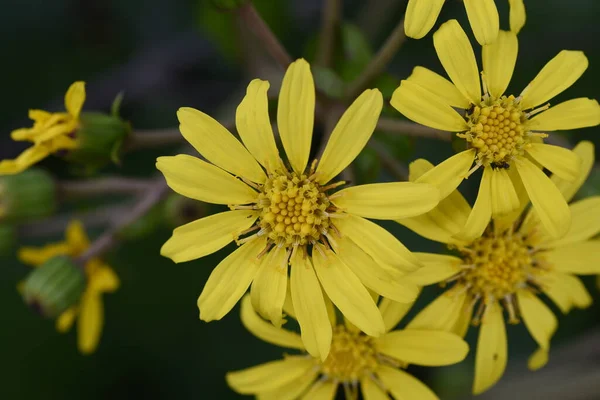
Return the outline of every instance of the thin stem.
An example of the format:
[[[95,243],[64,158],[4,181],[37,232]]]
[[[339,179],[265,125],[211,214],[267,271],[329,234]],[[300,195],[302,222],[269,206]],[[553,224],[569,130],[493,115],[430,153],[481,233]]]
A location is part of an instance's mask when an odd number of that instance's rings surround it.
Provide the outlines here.
[[[376,152],[384,166],[397,179],[401,181],[408,180],[409,173],[408,169],[405,165],[398,161],[389,153],[384,145],[380,142],[373,139],[368,143],[368,147],[372,149]]]
[[[316,59],[318,64],[324,67],[330,67],[332,62],[336,35],[336,29],[340,19],[340,12],[342,7],[341,0],[326,0],[322,12],[322,22],[319,46]]]
[[[125,151],[131,151],[156,147],[160,147],[183,143],[185,140],[177,128],[168,128],[164,129],[144,130],[136,130],[131,134],[125,147]]]
[[[347,90],[345,98],[350,100],[355,98],[363,90],[384,70],[404,42],[406,38],[404,31],[404,19],[401,19],[383,45],[358,78],[352,82]]]
[[[252,2],[248,2],[240,7],[237,12],[239,17],[258,38],[263,44],[271,56],[285,69],[291,64],[292,59],[280,42],[256,10]]]
[[[104,253],[110,249],[118,243],[118,237],[121,230],[143,216],[166,195],[168,187],[162,176],[155,179],[149,189],[141,195],[138,202],[125,214],[116,222],[103,234],[95,240],[84,254],[79,257],[78,263],[83,266],[91,259]]]
[[[417,137],[441,140],[450,142],[452,139],[452,133],[431,128],[411,122],[389,118],[381,117],[378,122],[376,129],[388,133]]]
[[[152,187],[152,181],[148,180],[130,178],[116,177],[107,177],[86,181],[62,181],[58,182],[58,188],[60,195],[65,198],[72,199],[86,198],[111,194],[138,194],[147,190]]]

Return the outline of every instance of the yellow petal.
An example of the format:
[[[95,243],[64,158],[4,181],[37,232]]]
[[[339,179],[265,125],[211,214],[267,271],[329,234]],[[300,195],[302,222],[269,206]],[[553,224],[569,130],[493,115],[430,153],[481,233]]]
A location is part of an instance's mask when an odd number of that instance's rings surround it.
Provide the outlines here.
[[[162,172],[171,188],[181,195],[194,199],[216,204],[246,204],[256,201],[257,193],[244,183],[217,167],[192,156],[180,154],[176,156],[158,157],[156,167]]]
[[[451,333],[439,331],[429,330],[407,329],[392,331],[377,339],[376,346],[379,352],[399,360],[412,364],[427,366],[439,366],[455,364],[461,361],[466,357],[469,348],[466,342],[456,335]]]
[[[357,276],[330,250],[313,251],[313,261],[316,273],[327,295],[347,319],[368,335],[377,337],[383,333],[385,329],[381,315],[378,309],[370,295]]]
[[[409,0],[404,19],[404,28],[406,36],[416,39],[420,39],[426,35],[431,30],[437,19],[443,6],[444,0]]]
[[[386,332],[388,332],[393,329],[398,325],[401,320],[412,307],[415,303],[402,303],[396,302],[386,298],[382,298],[379,305],[379,308],[383,318]]]
[[[361,390],[364,400],[389,400],[389,398],[385,391],[379,387],[377,383],[373,381],[373,379],[369,376],[364,376],[360,381]]]
[[[492,169],[491,180],[490,184],[491,190],[491,194],[492,216],[498,216],[509,213],[519,208],[520,202],[517,194],[508,172],[504,169]]]
[[[83,225],[81,221],[77,220],[72,220],[67,227],[65,237],[66,235],[66,240],[70,247],[76,252],[83,252],[90,246],[90,242]]]
[[[570,206],[571,214],[571,225],[569,230],[563,238],[543,243],[543,247],[553,248],[584,241],[596,236],[600,231],[600,200],[600,196],[589,197],[571,204]]]
[[[258,271],[260,262],[257,256],[266,246],[266,240],[261,238],[250,241],[244,244],[220,262],[210,275],[197,302],[200,312],[200,318],[207,322],[220,319],[227,314],[244,294]]]
[[[577,51],[563,50],[556,56],[546,64],[538,74],[522,92],[523,99],[522,104],[523,109],[527,109],[535,107],[551,99],[571,86],[581,76],[588,66],[588,61],[583,52]]]
[[[518,41],[515,33],[500,30],[496,41],[492,44],[483,46],[482,51],[482,60],[485,79],[489,93],[495,98],[499,98],[503,95],[509,84],[514,70],[518,52]],[[470,0],[471,3],[475,0]]]
[[[472,297],[467,297],[464,304],[463,303],[463,308],[455,325],[452,330],[452,332],[463,338],[465,337],[469,328],[471,324],[472,316],[473,312],[474,304]]]
[[[316,170],[318,183],[324,184],[330,181],[350,164],[362,150],[370,138],[376,126],[383,104],[383,98],[379,90],[371,89],[363,92],[350,106],[344,113],[336,125],[329,140]]]
[[[558,307],[565,314],[569,312],[573,306],[580,308],[586,308],[592,303],[592,299],[589,293],[579,278],[570,274],[552,271],[545,276],[543,291]]]
[[[588,141],[581,141],[574,147],[573,151],[581,160],[580,172],[575,181],[571,181],[565,180],[557,176],[552,176],[551,179],[563,196],[567,202],[571,200],[586,180],[590,173],[594,163],[594,145]]]
[[[600,124],[600,106],[596,100],[587,98],[576,98],[561,103],[535,116],[530,120],[531,128],[535,130],[545,131],[568,130],[596,126]]]
[[[481,100],[481,89],[480,84],[479,71],[473,50],[467,36],[459,24],[455,19],[444,23],[433,36],[434,44],[438,57],[445,70],[452,81],[461,93],[474,104],[478,104]]]
[[[553,238],[561,238],[569,229],[571,221],[570,210],[561,193],[548,177],[528,159],[524,158],[516,158],[515,163],[518,172],[537,215],[546,232]]]
[[[89,277],[88,289],[94,290],[100,293],[103,292],[114,292],[119,288],[120,284],[119,278],[112,268],[99,259],[91,259],[86,265],[86,270],[92,270],[93,272]]]
[[[549,356],[549,353],[547,349],[539,348],[532,354],[528,360],[528,368],[533,371],[535,371],[541,368],[547,364]]]
[[[102,299],[99,293],[92,291],[87,291],[82,297],[80,305],[80,309],[77,328],[78,346],[79,351],[83,354],[89,354],[94,352],[99,342],[102,330],[104,319],[104,315]]]
[[[418,259],[393,235],[377,224],[360,217],[352,215],[348,215],[343,218],[337,219],[335,225],[343,235],[348,237],[356,243],[360,248],[374,259],[377,263],[390,266],[398,269],[402,271],[413,271],[420,267]]]
[[[473,163],[475,156],[475,149],[470,149],[459,153],[449,158],[436,166],[418,178],[415,182],[420,183],[428,183],[437,187],[440,191],[440,199],[444,199],[458,187],[465,177]]]
[[[437,92],[433,93],[411,80],[403,80],[400,85],[393,93],[390,103],[394,108],[410,119],[418,123],[437,129],[454,132],[461,132],[468,129],[466,122]]]
[[[0,161],[0,175],[11,175],[19,173],[25,170],[48,156],[50,153],[49,149],[43,145],[35,145],[27,149],[14,160],[4,160]]]
[[[241,305],[241,320],[244,327],[254,335],[264,341],[281,347],[304,350],[304,346],[300,337],[297,333],[273,326],[272,324],[260,318],[252,306],[250,297],[247,295],[242,298]]]
[[[463,96],[461,92],[450,81],[438,74],[426,68],[417,65],[413,70],[411,75],[406,79],[409,81],[415,83],[435,95],[440,97],[443,101],[445,103],[453,107],[465,109],[469,108],[470,104],[469,100]]]
[[[302,338],[307,351],[314,357],[324,361],[327,357],[329,353],[332,337],[332,326],[330,322],[327,309],[321,287],[315,273],[309,258],[304,258],[300,255],[296,255],[291,261],[291,294],[297,319],[300,326]]]
[[[438,400],[438,398],[424,383],[402,370],[382,365],[377,368],[376,373],[378,377],[390,393],[395,399],[434,400]]]
[[[18,251],[17,256],[20,262],[32,266],[38,266],[43,264],[50,259],[58,255],[71,255],[71,247],[66,243],[58,243],[54,244],[50,244],[40,248],[30,247],[21,247]]]
[[[177,114],[180,124],[180,130],[185,139],[205,158],[211,163],[229,172],[234,175],[244,177],[252,181],[261,183],[265,181],[266,175],[255,159],[241,143],[224,127],[217,121],[208,115],[198,110],[187,107],[178,109]]]
[[[460,290],[449,290],[439,296],[415,316],[405,329],[430,330],[452,332],[463,310],[463,306],[467,298],[466,291]]]
[[[289,356],[282,360],[273,361],[249,368],[241,371],[229,372],[226,375],[226,381],[231,388],[238,393],[243,394],[253,394],[275,390],[295,380],[304,376],[314,365],[314,361],[304,356]]]
[[[434,208],[439,203],[439,191],[434,185],[408,182],[393,182],[387,183],[370,184],[350,187],[337,192],[340,196],[332,200],[335,205],[349,213],[367,218],[390,220],[410,217],[422,214]]]
[[[248,150],[254,157],[259,162],[268,170],[272,171],[280,166],[280,158],[275,141],[268,110],[268,101],[267,92],[269,88],[269,82],[258,79],[253,79],[248,86],[246,94],[236,111],[236,127],[242,141]]]
[[[531,143],[526,149],[527,153],[535,160],[560,178],[572,181],[576,179],[579,174],[582,161],[575,153],[568,149],[562,147],[540,143],[541,144]]]
[[[416,271],[406,274],[405,278],[420,286],[429,285],[443,281],[455,275],[461,271],[462,260],[454,256],[423,253],[415,253],[421,262],[423,266]]]
[[[85,82],[81,81],[77,81],[72,84],[68,89],[65,96],[65,108],[70,115],[75,118],[78,118],[84,102],[86,97],[85,88]]]
[[[250,210],[237,210],[220,213],[202,218],[179,227],[174,230],[172,237],[161,247],[161,255],[170,258],[176,263],[188,261],[203,257],[219,250],[235,239],[243,231],[251,227],[259,216],[257,212]]]
[[[308,388],[315,380],[317,376],[318,370],[314,369],[311,369],[301,377],[293,380],[286,384],[281,386],[274,390],[258,393],[256,396],[258,400],[297,400]]]
[[[69,121],[64,121],[57,124],[48,128],[43,130],[32,139],[35,144],[49,144],[51,141],[67,135],[74,131],[77,127],[78,123],[74,120]]]
[[[510,22],[510,30],[517,34],[518,34],[524,25],[526,21],[526,14],[523,0],[509,0],[510,10],[509,18]]]
[[[349,267],[365,286],[374,292],[382,296],[398,302],[410,303],[414,302],[420,291],[415,284],[405,278],[402,273],[394,269],[380,265],[375,261],[350,239],[346,237],[342,237],[338,242],[336,252],[340,260]]]
[[[522,289],[517,292],[518,305],[523,321],[531,335],[541,348],[545,349],[549,349],[550,343],[550,339],[556,330],[558,323],[556,318],[552,311],[535,295],[529,291]]]
[[[477,345],[477,349],[475,365],[475,377],[473,387],[473,393],[477,395],[487,390],[497,382],[502,376],[506,367],[507,359],[507,344],[506,331],[502,311],[499,305],[495,300],[487,305],[485,313],[482,320]]]
[[[491,183],[493,171],[491,167],[485,167],[483,173],[477,197],[473,208],[467,220],[466,224],[460,232],[455,235],[458,238],[466,242],[469,242],[481,236],[488,225],[492,216],[492,187]]]
[[[78,313],[78,309],[75,307],[71,307],[59,315],[56,321],[56,328],[58,332],[64,333],[68,331],[72,326]]]
[[[563,275],[567,278],[564,279],[565,283],[565,289],[569,295],[574,306],[578,308],[583,309],[591,306],[593,300],[590,294],[583,283],[578,277],[566,274]]]
[[[251,296],[252,304],[255,310],[266,319],[270,320],[276,327],[280,327],[283,321],[282,311],[287,289],[288,273],[288,255],[285,248],[275,247],[264,257],[258,272],[255,277],[251,289]]]
[[[319,380],[312,386],[310,390],[303,395],[299,400],[334,400],[335,395],[337,391],[338,383],[336,382]]]
[[[590,240],[582,242],[575,243],[552,249],[545,253],[549,262],[553,264],[554,270],[573,274],[586,275],[600,273],[600,240]]]
[[[495,42],[497,38],[499,29],[499,15],[494,0],[464,0],[464,2],[468,18],[475,37],[480,45],[488,45]]]
[[[312,141],[315,107],[315,87],[309,64],[303,59],[298,59],[289,66],[284,76],[279,96],[277,116],[278,127],[282,143],[292,168],[299,174],[303,173],[307,164]]]

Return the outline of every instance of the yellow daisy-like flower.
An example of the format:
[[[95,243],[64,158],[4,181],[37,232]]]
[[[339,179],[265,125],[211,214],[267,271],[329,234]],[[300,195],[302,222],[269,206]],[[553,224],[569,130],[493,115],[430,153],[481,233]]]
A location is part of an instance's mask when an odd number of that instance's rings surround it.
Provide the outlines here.
[[[397,303],[383,298],[379,306],[385,322],[385,332],[379,339],[367,336],[347,321],[336,321],[334,307],[329,303],[329,319],[333,332],[333,339],[329,356],[324,360],[304,354],[287,355],[281,360],[266,363],[240,371],[228,373],[226,377],[229,386],[240,394],[253,395],[262,400],[302,399],[319,400],[332,400],[341,385],[347,400],[358,399],[360,390],[365,400],[389,399],[388,395],[395,399],[434,400],[438,398],[425,384],[403,370],[410,364],[429,366],[443,366],[457,363],[463,360],[468,352],[468,345],[458,336],[449,332],[418,329],[392,330],[413,305]],[[300,336],[294,332],[276,327],[261,319],[253,310],[250,299],[247,295],[242,301],[241,314],[242,322],[248,330],[260,339],[282,347],[306,351]]]
[[[457,234],[464,240],[475,239],[482,234],[491,218],[512,212],[530,199],[538,214],[544,228],[551,236],[558,238],[566,233],[570,225],[569,209],[559,191],[536,164],[541,165],[562,178],[573,180],[578,176],[581,160],[572,152],[561,147],[544,144],[541,139],[547,136],[545,132],[595,126],[600,124],[600,107],[595,99],[581,98],[566,101],[551,108],[547,105],[538,107],[569,87],[581,76],[588,66],[587,57],[580,51],[562,51],[544,67],[519,96],[505,95],[516,62],[518,43],[515,33],[501,31],[496,42],[483,48],[482,94],[476,59],[468,38],[455,19],[444,24],[434,35],[434,44],[439,58],[453,83],[426,68],[416,67],[411,76],[396,89],[391,100],[393,106],[413,121],[438,129],[455,132],[467,142],[469,148],[443,162],[418,180],[438,185],[442,198],[452,192],[463,180],[480,167],[484,169],[477,200],[464,229]]]
[[[425,266],[411,276],[415,282],[424,285],[442,281],[452,283],[448,290],[429,305],[414,318],[408,327],[419,329],[439,329],[465,336],[470,322],[480,328],[477,348],[475,377],[473,392],[478,395],[496,383],[503,374],[507,360],[507,342],[503,310],[507,313],[508,323],[515,324],[522,320],[539,347],[529,360],[529,368],[536,370],[547,363],[551,338],[557,327],[557,318],[538,296],[540,292],[549,297],[564,314],[574,307],[583,308],[589,306],[592,300],[581,280],[574,275],[591,275],[600,273],[600,241],[591,239],[600,232],[600,195],[571,203],[572,223],[566,235],[559,239],[554,239],[543,230],[535,208],[492,221],[481,237],[471,241],[463,241],[455,238],[455,234],[469,217],[470,207],[460,193],[455,191],[434,210],[424,216],[398,221],[422,236],[448,244],[449,248],[456,251],[456,255],[418,254]],[[594,148],[590,142],[581,142],[574,150],[583,160],[582,172],[573,183],[555,175],[551,177],[553,182],[567,201],[571,200],[590,172],[594,159]],[[434,167],[422,158],[411,165],[411,180],[415,180]]]
[[[499,30],[499,15],[494,0],[463,0],[469,21],[476,40],[482,45],[491,44],[496,40]],[[444,0],[409,0],[406,12],[404,23],[405,32],[408,37],[419,39],[425,36],[431,30],[437,19],[444,3]],[[521,30],[525,23],[526,17],[523,0],[509,0],[510,10],[510,30],[516,34]]]
[[[36,109],[29,110],[29,118],[34,121],[33,127],[18,129],[11,133],[11,138],[16,141],[27,141],[32,142],[33,146],[26,150],[13,160],[0,160],[0,175],[13,174],[19,173],[40,161],[53,153],[76,148],[77,144],[74,133],[79,126],[79,117],[85,98],[85,82],[77,81],[70,86],[65,96],[65,104],[66,112],[54,113]]]
[[[268,82],[256,79],[249,84],[246,95],[237,109],[236,125],[243,144],[214,119],[199,111],[185,107],[178,111],[181,133],[209,163],[188,155],[158,158],[157,168],[163,172],[170,187],[181,195],[210,203],[229,205],[231,210],[207,217],[177,228],[160,253],[178,262],[193,260],[215,252],[235,240],[239,247],[219,264],[211,274],[198,300],[200,318],[206,321],[218,320],[228,313],[251,285],[252,303],[259,313],[277,325],[282,324],[282,309],[288,283],[288,264],[292,299],[295,304],[305,346],[312,355],[326,358],[333,334],[327,320],[325,298],[329,297],[347,318],[369,335],[380,336],[384,330],[382,318],[367,289],[398,301],[412,302],[418,291],[415,285],[402,282],[402,273],[418,268],[418,260],[386,230],[366,219],[397,219],[421,214],[430,210],[438,204],[439,192],[433,185],[409,183],[385,183],[357,186],[329,193],[345,182],[329,183],[356,157],[372,135],[382,108],[382,94],[377,90],[365,90],[343,115],[334,129],[320,162],[314,161],[307,170],[312,138],[315,103],[315,88],[309,64],[301,58],[290,65],[284,77],[279,98],[277,118],[280,137],[291,168],[286,167],[279,156],[268,113]]]
[[[56,324],[57,331],[67,332],[74,323],[76,317],[78,320],[78,350],[84,354],[89,354],[95,351],[100,340],[104,319],[102,294],[113,292],[118,289],[120,282],[112,268],[99,259],[91,259],[85,266],[87,283],[78,305],[69,308],[58,317]],[[18,257],[21,262],[36,267],[57,256],[64,255],[76,257],[82,254],[89,248],[90,242],[80,221],[72,221],[66,229],[66,241],[47,245],[40,248],[24,247],[19,250]]]

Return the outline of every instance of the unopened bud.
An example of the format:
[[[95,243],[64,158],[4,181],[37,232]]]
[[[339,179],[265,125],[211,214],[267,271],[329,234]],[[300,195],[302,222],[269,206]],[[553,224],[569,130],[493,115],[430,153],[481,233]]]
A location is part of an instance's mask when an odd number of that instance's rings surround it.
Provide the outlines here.
[[[33,168],[15,175],[6,175],[0,177],[0,221],[19,222],[44,217],[53,214],[56,209],[57,204],[56,197],[56,186],[52,177],[46,172],[42,170]]]
[[[78,302],[86,286],[86,281],[83,270],[76,265],[72,259],[66,256],[57,256],[47,261],[43,264],[32,271],[25,281],[23,287],[22,294],[26,303],[44,317],[53,318],[58,316],[63,312]]]

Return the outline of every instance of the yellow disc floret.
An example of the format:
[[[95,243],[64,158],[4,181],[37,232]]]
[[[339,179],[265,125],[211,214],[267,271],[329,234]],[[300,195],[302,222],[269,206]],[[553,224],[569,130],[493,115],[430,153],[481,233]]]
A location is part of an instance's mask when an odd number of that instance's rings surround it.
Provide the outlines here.
[[[330,352],[326,359],[321,365],[321,372],[330,379],[340,382],[354,382],[359,380],[365,374],[373,373],[378,364],[377,357],[377,353],[374,344],[373,338],[365,335],[358,331],[350,331],[341,325],[334,328]]]

